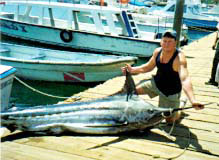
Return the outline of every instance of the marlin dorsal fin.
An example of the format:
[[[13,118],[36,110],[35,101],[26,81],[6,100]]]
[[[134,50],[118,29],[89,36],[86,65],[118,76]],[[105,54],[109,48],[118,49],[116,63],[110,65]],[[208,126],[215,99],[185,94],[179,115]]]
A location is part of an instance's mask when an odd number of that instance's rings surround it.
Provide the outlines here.
[[[132,77],[131,73],[126,69],[126,78],[124,87],[127,93],[127,98],[126,99],[127,101],[131,98],[133,94],[137,94],[136,87],[134,80]]]

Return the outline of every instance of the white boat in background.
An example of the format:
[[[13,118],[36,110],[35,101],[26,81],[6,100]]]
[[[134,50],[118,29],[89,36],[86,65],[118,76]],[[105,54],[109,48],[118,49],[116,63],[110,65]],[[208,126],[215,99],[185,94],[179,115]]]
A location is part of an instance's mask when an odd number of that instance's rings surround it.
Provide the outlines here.
[[[111,6],[114,7],[121,9],[126,9],[128,13],[131,13],[134,20],[139,30],[140,31],[149,32],[156,33],[154,34],[158,37],[161,37],[164,32],[173,28],[173,16],[166,16],[154,15],[150,15],[149,16],[147,7],[146,7],[131,5],[133,3],[137,3],[137,1],[129,1],[129,4],[122,4],[121,1],[113,0],[104,0],[104,5],[111,7]],[[185,42],[187,41],[186,37],[188,32],[188,27],[184,24],[182,24],[182,30],[181,41]],[[91,0],[88,2],[86,2],[90,5],[100,5],[100,0]],[[83,18],[83,20],[89,22],[89,21],[88,17],[86,20],[86,15],[84,15]],[[103,18],[105,17],[101,17],[102,21],[106,23],[104,24],[107,24],[105,19]],[[140,3],[142,3],[146,2],[146,0],[145,0]],[[88,16],[92,18],[92,15],[90,15]],[[72,1],[69,1],[69,3],[72,3]]]
[[[202,13],[201,4],[200,0],[185,0],[184,7],[183,19],[183,23],[186,24],[187,27],[192,28],[202,28],[216,30],[216,26],[217,26],[219,22],[219,18],[217,17],[210,16],[203,14]],[[159,10],[155,10],[147,14],[162,16],[174,16],[175,12],[176,4],[176,0],[169,0],[166,6],[163,8]]]
[[[207,11],[202,11],[202,14],[205,14],[211,16],[215,16],[219,17],[219,5],[215,5],[215,6]]]
[[[67,82],[96,82],[105,81],[114,77],[123,75],[120,68],[126,64],[132,65],[137,61],[137,57],[124,56],[106,55],[87,53],[62,51],[56,50],[39,48],[13,44],[1,43],[0,54],[0,60],[2,64],[12,66],[17,69],[16,76],[21,77],[25,79],[46,81]]]
[[[8,108],[9,100],[11,93],[12,86],[13,82],[14,75],[16,71],[16,69],[10,66],[2,65],[0,65],[0,99],[1,97],[0,102],[1,107],[0,105],[1,112],[2,111],[7,110]]]
[[[173,24],[174,20],[172,16],[162,16],[146,14],[136,13],[132,13],[132,15],[139,29],[140,30],[150,32],[154,32],[161,35],[167,30],[169,30],[173,28]],[[184,35],[186,36],[188,32],[188,27],[184,24],[182,24],[182,30],[181,41],[186,41],[185,37],[183,37]]]
[[[0,4],[1,8],[0,18],[1,34],[26,40],[59,46],[96,52],[116,54],[121,55],[128,55],[142,57],[150,57],[155,49],[160,46],[160,40],[162,39],[156,37],[156,33],[140,31],[136,25],[131,13],[127,13],[126,9],[122,10],[114,7],[109,7],[89,5],[64,3],[52,2],[28,1],[7,1]],[[92,16],[94,24],[80,22],[80,18],[79,13],[86,13]],[[101,17],[106,17],[107,25],[102,24]],[[119,27],[115,25],[114,17],[116,17],[120,25]]]

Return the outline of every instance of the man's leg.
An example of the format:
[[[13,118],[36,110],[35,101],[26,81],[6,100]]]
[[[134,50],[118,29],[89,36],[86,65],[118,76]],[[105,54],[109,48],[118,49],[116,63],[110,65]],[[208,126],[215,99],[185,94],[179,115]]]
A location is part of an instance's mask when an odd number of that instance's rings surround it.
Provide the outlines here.
[[[138,86],[136,88],[137,94],[140,95],[146,94],[147,95],[151,98],[158,96],[158,95],[155,90],[154,86],[153,79],[147,79],[149,80],[145,80],[145,82],[144,82]]]
[[[204,83],[208,85],[213,85],[218,86],[218,84],[219,83],[215,82],[215,78],[217,69],[217,67],[219,60],[219,50],[216,50],[215,55],[213,61],[211,73],[211,77],[208,82]]]
[[[160,95],[159,98],[159,107],[168,108],[179,108],[180,104],[180,95],[181,95],[179,92],[178,94],[167,96],[169,97],[163,96],[165,95]],[[178,111],[176,112],[170,117],[166,118],[166,122],[168,123],[172,123],[180,119],[181,115],[181,113],[182,112]]]

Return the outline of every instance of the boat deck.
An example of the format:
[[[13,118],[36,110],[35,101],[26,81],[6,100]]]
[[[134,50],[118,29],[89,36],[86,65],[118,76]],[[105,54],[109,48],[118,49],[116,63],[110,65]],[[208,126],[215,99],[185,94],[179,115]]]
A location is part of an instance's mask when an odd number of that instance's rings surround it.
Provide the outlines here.
[[[188,62],[188,66],[193,84],[195,94],[197,99],[205,103],[211,103],[204,108],[206,109],[198,111],[194,109],[186,110],[183,115],[183,118],[180,124],[175,125],[173,128],[172,136],[170,137],[162,130],[155,128],[148,132],[136,133],[127,133],[120,135],[110,135],[106,136],[94,135],[67,134],[58,136],[41,136],[18,132],[11,134],[6,134],[1,140],[1,160],[70,160],[74,159],[81,160],[148,160],[152,159],[161,160],[169,159],[186,160],[219,160],[219,103],[219,89],[214,86],[208,86],[203,83],[209,79],[212,65],[213,56],[215,51],[211,49],[215,37],[215,33],[210,35],[192,43],[188,46],[184,47]],[[94,88],[89,89],[84,92],[77,94],[83,100],[87,100],[107,96],[116,92],[121,89],[124,83],[124,77],[117,77],[106,82]],[[136,83],[150,76],[150,74],[142,75],[133,76]],[[157,99],[149,99],[146,95],[141,97],[154,104],[157,104]],[[163,126],[163,129],[167,132],[169,132],[172,126]],[[75,100],[68,99],[66,102]],[[190,105],[189,101],[186,106]]]

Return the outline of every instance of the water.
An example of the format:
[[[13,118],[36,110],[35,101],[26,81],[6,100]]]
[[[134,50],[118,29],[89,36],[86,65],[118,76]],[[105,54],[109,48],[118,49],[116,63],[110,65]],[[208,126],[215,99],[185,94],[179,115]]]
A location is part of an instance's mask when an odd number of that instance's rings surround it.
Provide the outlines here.
[[[53,95],[64,97],[68,97],[73,95],[74,94],[81,92],[91,87],[94,87],[101,83],[85,83],[87,84],[81,83],[76,84],[64,83],[47,82],[37,81],[30,81],[24,80],[25,84],[26,83],[37,90]],[[48,104],[52,104],[65,100],[63,99],[53,98],[42,95],[36,92],[31,90],[28,88],[24,86],[16,80],[14,80],[11,96],[11,100],[10,101],[11,103],[27,105],[28,106],[32,106],[39,105],[44,104],[42,105]],[[188,32],[189,42],[199,39],[207,35],[212,32],[205,32],[201,31],[189,30]],[[18,41],[12,38],[2,36],[1,39],[4,42],[23,44],[28,42]],[[146,59],[140,59],[140,61],[136,64],[141,64],[147,61]],[[27,45],[30,45],[35,46],[33,45],[35,44],[31,43]],[[44,47],[48,47],[45,45],[41,46]]]
[[[50,104],[54,104],[60,101],[63,101],[64,99],[55,98],[42,95],[36,92],[31,90],[20,83],[16,80],[14,80],[13,85],[13,87],[10,102],[12,103],[10,104],[15,104],[28,106],[43,105]],[[23,81],[32,87],[45,93],[46,93],[57,96],[65,97],[69,97],[76,93],[82,92],[90,87],[94,87],[98,83],[84,84],[77,84],[63,83],[47,82],[39,81],[21,80]]]

